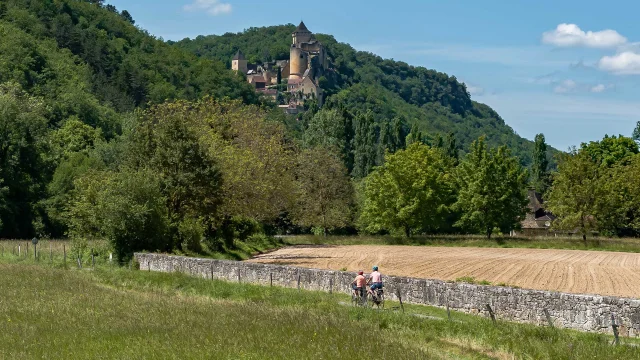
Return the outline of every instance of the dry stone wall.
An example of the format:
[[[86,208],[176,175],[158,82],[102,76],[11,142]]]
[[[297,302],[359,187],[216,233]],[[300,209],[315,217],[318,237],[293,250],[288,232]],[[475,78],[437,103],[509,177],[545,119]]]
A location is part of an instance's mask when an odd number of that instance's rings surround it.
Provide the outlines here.
[[[640,299],[634,299],[605,296],[573,294],[495,286],[490,286],[448,282],[437,280],[390,276],[384,276],[385,288],[385,297],[396,300],[398,291],[404,302],[442,307],[448,306],[452,309],[469,313],[487,315],[487,303],[491,307],[498,319],[536,324],[540,325],[547,324],[545,309],[556,327],[566,328],[592,332],[612,333],[611,315],[613,314],[621,336],[640,336]],[[135,257],[140,266],[140,270],[167,272],[179,272],[204,278],[263,285],[269,285],[320,291],[349,293],[355,273],[338,271],[302,268],[287,266],[155,254],[136,253]]]

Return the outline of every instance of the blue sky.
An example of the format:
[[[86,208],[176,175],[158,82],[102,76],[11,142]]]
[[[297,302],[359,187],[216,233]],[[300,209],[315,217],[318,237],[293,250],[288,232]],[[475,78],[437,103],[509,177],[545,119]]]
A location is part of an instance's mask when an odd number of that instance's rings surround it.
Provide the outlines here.
[[[274,0],[258,2],[245,0],[110,0],[119,10],[128,9],[139,26],[166,40],[229,32],[238,32],[250,27],[304,22],[311,31],[334,35],[338,41],[349,43],[357,49],[454,75],[468,85],[473,99],[491,105],[518,134],[530,139],[542,131],[551,145],[563,150],[582,142],[601,139],[605,134],[621,134],[629,136],[640,117],[640,28],[636,25],[640,1],[593,1],[463,0],[365,1],[336,1],[332,0],[287,2]]]

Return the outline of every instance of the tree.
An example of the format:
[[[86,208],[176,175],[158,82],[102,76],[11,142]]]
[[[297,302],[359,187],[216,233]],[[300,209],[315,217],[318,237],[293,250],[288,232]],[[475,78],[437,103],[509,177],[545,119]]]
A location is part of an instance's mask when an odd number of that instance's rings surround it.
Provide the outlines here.
[[[222,202],[222,176],[219,165],[201,142],[199,130],[185,118],[190,114],[189,105],[186,101],[155,106],[141,113],[139,124],[132,134],[133,142],[131,151],[133,168],[140,169],[148,168],[159,175],[163,194],[167,202],[167,209],[172,228],[177,236],[181,222],[196,217],[215,217]],[[183,239],[176,238],[181,245]]]
[[[0,232],[0,237],[9,238],[23,238],[33,236],[34,232],[32,221],[37,217],[37,204],[45,195],[45,188],[50,164],[45,157],[48,152],[46,109],[41,99],[30,96],[22,91],[17,83],[0,84],[0,177],[3,181],[4,195],[4,206],[0,207],[0,221],[4,224]]]
[[[353,203],[353,189],[346,169],[338,155],[323,147],[317,147],[304,150],[299,156],[296,170],[298,191],[297,202],[293,214],[295,222],[302,226],[322,227],[325,237],[328,230],[347,226],[351,223],[351,207]]]
[[[602,176],[605,168],[594,162],[590,153],[585,151],[573,149],[570,153],[561,157],[558,166],[557,172],[553,174],[553,184],[546,195],[546,208],[558,217],[553,224],[554,228],[570,231],[578,230],[585,242],[589,233],[603,228],[603,223],[599,221],[601,216],[612,210],[615,211],[615,207],[607,206],[606,177]]]
[[[116,257],[120,262],[130,258],[135,251],[170,251],[173,245],[168,230],[169,220],[167,214],[166,201],[161,191],[162,181],[156,172],[148,170],[127,170],[120,172],[91,172],[75,181],[74,197],[71,202],[69,214],[70,224],[70,234],[72,238],[107,238],[114,248]]]
[[[531,182],[532,186],[540,193],[545,193],[549,184],[548,162],[547,151],[547,145],[545,142],[545,138],[543,134],[537,134],[535,137],[535,142],[534,147]]]
[[[123,10],[120,14],[121,17],[128,22],[133,25],[135,24],[135,21],[131,15],[127,10]]]
[[[461,213],[461,217],[456,224],[464,229],[485,234],[489,239],[496,227],[504,233],[514,229],[525,216],[528,202],[526,191],[527,172],[519,163],[517,158],[510,156],[509,150],[504,146],[497,149],[487,149],[485,138],[481,137],[471,145],[470,152],[457,168],[457,185],[459,193],[455,208]]]
[[[355,126],[354,143],[353,147],[354,155],[354,166],[352,175],[358,179],[366,177],[376,164],[377,150],[377,141],[376,130],[372,112],[358,114],[354,120]]]
[[[580,152],[588,154],[593,162],[600,164],[606,167],[611,167],[615,165],[624,165],[628,164],[633,156],[639,153],[638,144],[633,139],[622,136],[610,136],[606,135],[601,141],[593,141],[581,144]]]
[[[446,228],[446,220],[450,212],[450,207],[455,200],[452,166],[450,159],[439,150],[417,142],[408,146],[406,150],[401,150],[393,154],[389,154],[384,164],[376,169],[365,179],[364,192],[364,200],[359,221],[361,228],[370,233],[377,233],[383,231],[401,232],[408,237],[415,232],[422,231],[433,233]]]
[[[640,122],[639,120],[636,124],[636,126],[632,134],[632,139],[638,143],[640,143]]]
[[[303,136],[303,143],[306,148],[311,148],[321,146],[330,149],[339,154],[344,158],[346,154],[347,147],[346,146],[345,120],[337,109],[331,109],[329,110],[321,110],[316,113],[311,120]]]
[[[454,160],[454,166],[457,166],[459,158],[459,157],[455,135],[452,131],[447,135],[446,148],[446,154]]]
[[[391,129],[393,145],[389,150],[393,153],[406,147],[406,138],[408,134],[408,130],[406,122],[403,117],[396,116],[393,120]]]
[[[411,132],[407,135],[406,140],[406,146],[408,146],[414,143],[421,142],[423,142],[423,135],[421,131],[419,130],[418,125],[414,123],[411,128]]]

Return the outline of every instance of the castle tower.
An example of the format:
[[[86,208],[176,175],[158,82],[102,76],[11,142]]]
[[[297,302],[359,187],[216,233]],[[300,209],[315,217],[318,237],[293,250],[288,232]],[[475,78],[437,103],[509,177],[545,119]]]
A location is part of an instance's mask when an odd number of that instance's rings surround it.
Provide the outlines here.
[[[292,44],[290,51],[290,72],[289,79],[302,79],[303,75],[307,69],[308,61],[308,53],[299,48]]]
[[[243,74],[247,74],[247,61],[243,54],[239,49],[234,57],[233,56],[232,63],[232,70],[242,72]]]
[[[304,23],[305,22],[301,22],[296,29],[292,34],[293,39],[293,43],[297,48],[301,43],[305,43],[310,41],[312,37],[312,33],[308,30]]]

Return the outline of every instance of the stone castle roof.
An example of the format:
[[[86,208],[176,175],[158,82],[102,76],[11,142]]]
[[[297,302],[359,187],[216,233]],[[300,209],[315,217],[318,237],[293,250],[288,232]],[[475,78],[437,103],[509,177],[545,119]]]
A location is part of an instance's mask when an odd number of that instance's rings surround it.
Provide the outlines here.
[[[296,33],[301,32],[310,32],[307,28],[303,21],[301,21],[301,22],[298,26],[295,31]]]
[[[232,60],[245,60],[245,57],[243,53],[242,53],[239,49],[235,55]]]

